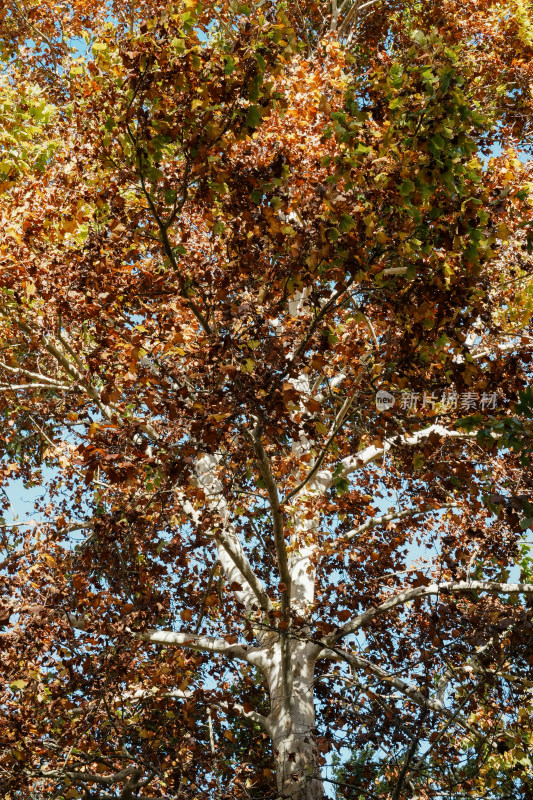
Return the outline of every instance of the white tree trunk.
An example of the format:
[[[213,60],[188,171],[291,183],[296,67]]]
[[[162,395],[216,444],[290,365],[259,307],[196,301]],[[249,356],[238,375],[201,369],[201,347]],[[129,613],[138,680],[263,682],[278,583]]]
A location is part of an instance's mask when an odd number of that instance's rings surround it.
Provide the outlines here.
[[[292,640],[287,636],[271,645],[269,655],[268,679],[271,699],[271,713],[269,717],[276,767],[277,789],[280,798],[295,800],[321,800],[324,796],[319,764],[315,728],[315,721],[313,681],[315,661],[309,643]]]

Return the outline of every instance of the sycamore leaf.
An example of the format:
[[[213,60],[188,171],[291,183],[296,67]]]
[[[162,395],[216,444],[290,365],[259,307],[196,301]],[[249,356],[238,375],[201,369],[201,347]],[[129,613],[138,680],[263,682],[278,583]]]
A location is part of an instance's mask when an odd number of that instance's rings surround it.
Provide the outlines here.
[[[256,105],[252,105],[247,108],[246,122],[248,126],[252,128],[256,128],[260,123],[262,119],[262,116],[260,107]]]
[[[24,689],[28,685],[29,681],[21,679],[17,679],[19,680],[14,681],[10,684],[10,688],[13,690],[20,690]]]

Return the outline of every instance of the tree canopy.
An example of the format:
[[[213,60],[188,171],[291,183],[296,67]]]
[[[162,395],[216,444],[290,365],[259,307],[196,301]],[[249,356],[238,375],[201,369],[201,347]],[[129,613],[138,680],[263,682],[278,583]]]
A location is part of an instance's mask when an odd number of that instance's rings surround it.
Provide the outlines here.
[[[532,219],[533,14],[526,0],[345,0],[341,3],[124,0],[5,0],[0,10],[0,471],[3,517],[0,529],[0,785],[7,799],[253,798],[321,800],[330,782],[342,796],[391,799],[440,797],[527,798],[531,787],[532,566],[525,532],[533,522],[531,457]],[[43,489],[31,515],[16,517],[11,493],[18,487]],[[335,780],[324,768],[329,751],[355,753],[355,780],[346,767]]]

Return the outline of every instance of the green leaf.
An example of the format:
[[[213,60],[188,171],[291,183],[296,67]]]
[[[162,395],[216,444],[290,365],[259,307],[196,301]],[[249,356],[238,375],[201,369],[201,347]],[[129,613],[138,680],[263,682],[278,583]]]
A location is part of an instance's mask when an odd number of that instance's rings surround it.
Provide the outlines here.
[[[184,39],[182,39],[174,38],[171,42],[171,46],[175,48],[178,52],[179,53],[184,53],[186,49],[186,43]]]
[[[344,478],[338,478],[335,482],[335,488],[338,495],[341,495],[347,492],[349,488],[349,483],[348,479]]]
[[[262,119],[262,116],[260,107],[256,105],[252,105],[248,107],[246,121],[247,125],[251,128],[256,128],[260,123]]]
[[[437,134],[433,137],[432,137],[431,141],[439,151],[445,149],[446,144],[443,138],[440,134]]]
[[[422,31],[418,30],[417,30],[413,33],[412,37],[413,41],[414,41],[421,46],[425,46],[427,43],[427,39],[425,35]]]
[[[348,232],[354,228],[356,223],[353,218],[349,215],[343,214],[339,222],[339,227],[340,231],[344,232]]]
[[[226,55],[228,56],[225,56],[225,60],[224,73],[229,75],[230,74],[234,71],[235,65],[235,61],[230,55]]]
[[[389,102],[389,107],[391,110],[395,110],[401,107],[403,103],[403,99],[400,95]]]
[[[445,47],[444,52],[447,57],[454,63],[457,61],[458,57],[457,53],[453,49],[449,47]]]
[[[523,414],[528,417],[533,417],[533,387],[528,387],[519,393],[519,403],[515,405],[515,410],[519,413]]]
[[[333,478],[336,478],[341,475],[345,468],[341,461],[336,466],[333,472]]]
[[[479,413],[465,418],[460,418],[457,422],[457,426],[467,431],[468,432],[472,432],[482,421],[482,417]]]
[[[425,458],[423,454],[419,453],[414,456],[413,461],[413,466],[415,471],[417,471],[421,469],[425,461]]]
[[[475,125],[480,126],[484,126],[487,122],[487,117],[484,115],[474,110],[471,114],[471,118]]]
[[[412,181],[408,179],[403,182],[399,187],[399,191],[402,196],[406,197],[413,193],[416,189],[415,185]]]
[[[451,77],[450,73],[446,73],[440,76],[440,86],[442,91],[445,92],[448,90],[450,84],[451,78]]]

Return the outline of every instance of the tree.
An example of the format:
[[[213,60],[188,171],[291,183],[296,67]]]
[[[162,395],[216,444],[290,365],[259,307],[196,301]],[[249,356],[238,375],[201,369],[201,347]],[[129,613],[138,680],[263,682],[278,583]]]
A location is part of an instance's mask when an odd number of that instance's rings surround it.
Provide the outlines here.
[[[514,406],[530,382],[532,249],[530,183],[532,25],[527,3],[408,2],[257,4],[128,2],[38,3],[8,0],[0,12],[2,82],[1,287],[2,481],[7,499],[14,477],[44,490],[32,519],[10,520],[6,498],[0,568],[3,678],[0,765],[6,798],[271,797],[316,800],[324,795],[323,756],[331,747],[381,745],[387,755],[383,781],[368,768],[357,787],[365,797],[433,797],[448,786],[460,756],[454,742],[459,733],[478,756],[528,735],[527,692],[531,675],[531,581],[517,574],[524,508],[532,486],[530,463],[498,437],[498,425],[513,426]],[[459,790],[470,791],[476,778],[457,767]],[[530,779],[525,766],[515,781],[518,798]]]

